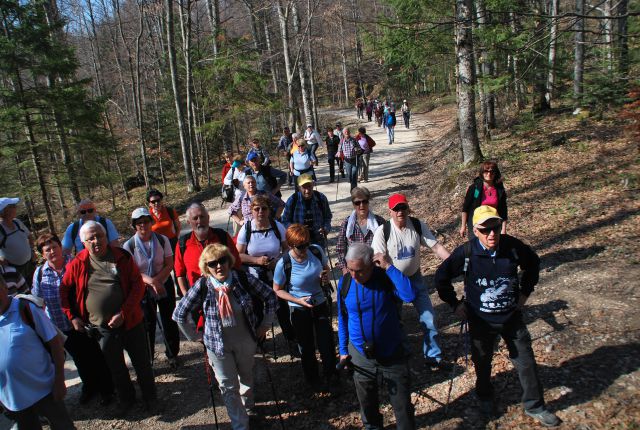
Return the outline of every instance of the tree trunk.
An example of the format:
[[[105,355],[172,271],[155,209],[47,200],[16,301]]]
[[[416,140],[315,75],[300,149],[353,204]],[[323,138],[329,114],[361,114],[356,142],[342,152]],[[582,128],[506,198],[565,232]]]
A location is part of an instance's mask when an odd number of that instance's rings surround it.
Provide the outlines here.
[[[215,59],[218,55],[218,43],[217,39],[219,31],[220,26],[219,15],[219,9],[218,0],[206,0],[207,12],[210,24],[212,37],[212,51]]]
[[[555,69],[556,57],[556,51],[558,32],[558,20],[557,16],[559,13],[559,0],[551,0],[549,13],[550,17],[549,40],[548,63],[548,67],[549,69],[547,79],[547,85],[545,98],[550,107],[554,97],[555,81],[556,73]]]
[[[345,99],[344,107],[349,106],[349,93],[347,73],[347,60],[345,43],[344,38],[344,22],[341,15],[338,20],[339,30],[340,46],[341,64],[343,79]]]
[[[288,27],[287,23],[288,17],[288,8],[286,11],[282,5],[282,0],[277,0],[277,5],[276,3],[281,33],[281,38],[283,46],[283,54],[285,66],[285,70],[287,79],[287,105],[289,113],[289,123],[291,127],[295,127],[293,88],[293,72],[290,59],[289,40]]]
[[[273,60],[274,55],[273,48],[271,42],[271,37],[268,18],[268,15],[265,10],[263,20],[263,27],[265,35],[265,42],[269,61],[269,65],[270,73],[272,78],[273,92],[275,94],[279,94],[278,76],[276,64]]]
[[[482,157],[477,134],[477,128],[475,114],[475,88],[476,80],[473,53],[472,24],[472,5],[471,0],[456,0],[456,29],[455,33],[457,67],[458,71],[458,119],[463,159],[463,163],[467,165],[479,161]]]
[[[617,20],[617,33],[618,41],[617,39],[618,61],[618,65],[619,73],[624,81],[624,86],[628,85],[629,59],[628,36],[627,18],[628,6],[628,0],[620,0],[617,9],[617,14],[619,17]]]
[[[481,84],[484,101],[483,114],[483,121],[486,136],[490,136],[489,130],[496,128],[495,109],[495,93],[487,89],[487,84]],[[483,79],[490,79],[494,77],[494,72],[490,55],[483,41],[480,51],[480,58],[476,58],[481,67],[481,71]],[[490,24],[490,18],[486,9],[484,0],[475,0],[478,26],[481,30]]]
[[[607,70],[611,72],[613,69],[613,61],[614,63],[613,54],[613,18],[611,18],[613,12],[612,7],[612,0],[604,0],[603,8],[605,17],[607,17],[603,21],[603,25],[605,44],[605,51]]]
[[[533,61],[534,93],[532,111],[535,113],[545,113],[551,108],[546,98],[547,86],[546,88],[547,74],[545,68],[545,62],[542,55],[535,55]],[[543,37],[545,33],[545,22],[543,17],[545,13],[544,8],[543,0],[533,0],[533,6],[535,29],[534,35],[540,41],[535,44],[536,53],[544,52],[545,44]]]
[[[526,103],[525,96],[525,90],[520,73],[520,64],[518,55],[511,55],[511,59],[513,71],[513,84],[516,106],[519,111],[525,108]],[[511,11],[510,16],[510,20],[512,33],[516,36],[520,34],[522,30],[518,15]]]
[[[574,59],[574,79],[573,86],[575,107],[578,108],[582,106],[583,84],[584,63],[585,37],[584,33],[585,27],[585,23],[584,18],[578,17],[574,26],[575,36]],[[580,16],[585,15],[585,0],[576,0],[576,14]]]
[[[304,37],[308,35],[308,31],[301,33],[300,29],[300,25],[296,2],[295,1],[291,3],[292,18],[294,31],[299,39],[301,38],[297,60],[300,84],[300,89],[303,106],[305,121],[306,125],[313,122],[311,110],[311,106],[307,84],[308,75],[306,66],[303,45],[304,47]]]
[[[142,109],[141,86],[140,61],[140,42],[143,34],[144,24],[144,11],[142,2],[138,2],[139,16],[139,31],[136,37],[135,46],[136,46],[135,57],[135,101],[138,130],[138,135],[142,161],[143,175],[145,182],[145,188],[150,189],[150,182],[148,168],[148,162],[146,146],[143,129],[143,116]]]
[[[353,22],[355,42],[355,58],[356,72],[358,88],[360,95],[356,94],[356,97],[364,97],[366,96],[364,87],[362,79],[361,67],[362,59],[362,44],[360,38],[358,27],[359,19],[359,15],[358,11],[357,0],[351,0],[351,5]]]
[[[176,55],[174,41],[174,27],[173,4],[173,0],[163,0],[166,14],[167,42],[167,51],[169,59],[170,74],[176,112],[177,122],[183,158],[183,165],[185,173],[185,178],[188,192],[195,192],[196,186],[192,173],[190,147],[190,143],[184,122],[184,111],[182,99],[179,86]]]
[[[312,30],[311,32],[312,10],[312,5],[311,0],[307,0],[307,18],[309,27],[308,31],[307,40],[307,47],[309,70],[309,79],[311,94],[312,114],[314,126],[319,130],[319,121],[317,107],[315,76],[314,67],[314,56],[312,55],[311,42]]]

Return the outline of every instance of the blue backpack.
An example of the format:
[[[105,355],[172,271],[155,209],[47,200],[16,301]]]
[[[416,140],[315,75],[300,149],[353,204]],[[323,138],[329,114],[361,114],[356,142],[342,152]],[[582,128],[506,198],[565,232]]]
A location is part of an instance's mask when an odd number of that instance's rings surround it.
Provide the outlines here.
[[[396,124],[395,113],[396,112],[389,112],[387,115],[386,121],[386,125],[389,126],[393,126]]]

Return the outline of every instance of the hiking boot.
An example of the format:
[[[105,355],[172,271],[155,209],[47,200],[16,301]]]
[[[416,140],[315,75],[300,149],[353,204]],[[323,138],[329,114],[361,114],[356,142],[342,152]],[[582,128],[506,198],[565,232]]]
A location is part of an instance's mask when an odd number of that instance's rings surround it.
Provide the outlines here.
[[[169,367],[174,370],[176,370],[179,366],[180,365],[179,361],[177,357],[173,357],[168,359]]]
[[[95,391],[82,390],[78,401],[80,405],[84,405],[91,401],[96,395],[98,393]]]
[[[531,412],[525,410],[525,414],[534,419],[544,426],[549,427],[554,427],[560,425],[561,421],[556,415],[545,409],[539,412]]]
[[[301,358],[299,347],[297,342],[292,340],[289,340],[288,342],[289,354],[292,359],[295,358]]]
[[[134,400],[123,402],[121,400],[118,404],[116,408],[115,415],[116,418],[122,419],[126,417],[136,402],[135,399]]]
[[[104,393],[100,395],[99,405],[102,406],[107,406],[112,402],[114,398],[114,394],[112,393]]]
[[[479,409],[480,413],[483,417],[487,419],[491,419],[495,417],[496,413],[495,412],[495,407],[494,402],[492,399],[488,399],[482,400],[483,399],[479,400]]]
[[[452,369],[452,364],[442,359],[440,359],[426,358],[425,363],[426,366],[432,371],[451,371]]]

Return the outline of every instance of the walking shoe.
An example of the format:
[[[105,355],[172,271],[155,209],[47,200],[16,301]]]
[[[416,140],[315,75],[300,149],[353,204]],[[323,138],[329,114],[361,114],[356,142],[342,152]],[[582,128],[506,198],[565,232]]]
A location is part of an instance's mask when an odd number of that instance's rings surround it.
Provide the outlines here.
[[[136,402],[135,399],[133,400],[124,402],[120,401],[117,406],[115,413],[115,417],[121,419],[126,417]]]
[[[180,363],[177,357],[171,357],[173,358],[168,358],[169,367],[174,370],[178,368]]]
[[[525,410],[525,414],[532,418],[536,420],[544,426],[549,427],[554,427],[560,425],[561,421],[556,415],[545,409],[539,412],[532,412]]]
[[[494,417],[495,417],[495,408],[494,401],[490,399],[481,400],[483,399],[479,400],[479,407],[481,415],[485,418],[490,419]]]
[[[291,358],[301,358],[299,347],[297,342],[289,339],[288,343],[289,353]]]
[[[452,368],[452,364],[442,359],[425,358],[425,365],[432,371],[450,371]]]
[[[104,393],[100,395],[99,405],[102,406],[107,406],[112,402],[114,398],[114,394],[112,393]]]
[[[97,391],[91,391],[82,389],[79,399],[79,403],[80,405],[84,405],[88,403],[90,401],[97,395]]]

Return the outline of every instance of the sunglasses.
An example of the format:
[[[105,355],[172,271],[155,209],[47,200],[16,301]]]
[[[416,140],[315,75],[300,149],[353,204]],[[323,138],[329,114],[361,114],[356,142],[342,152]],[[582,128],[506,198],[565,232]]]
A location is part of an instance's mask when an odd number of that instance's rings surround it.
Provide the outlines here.
[[[392,210],[395,212],[405,211],[408,210],[409,206],[406,204],[397,204]]]
[[[294,245],[293,247],[298,250],[303,250],[309,247],[309,243],[307,242],[297,245]]]
[[[158,204],[163,200],[159,199],[156,199],[158,200],[149,200],[149,203],[152,204]]]
[[[369,200],[367,199],[363,200],[354,201],[352,202],[354,206],[366,205],[369,204]]]
[[[225,257],[222,257],[217,260],[212,260],[207,262],[207,266],[212,269],[217,267],[220,266],[224,266],[228,261],[228,257],[224,256]]]
[[[489,235],[492,231],[496,234],[500,233],[501,229],[501,223],[494,226],[488,227],[476,227],[476,228],[480,233],[484,235]]]
[[[261,212],[265,212],[269,210],[269,207],[263,206],[259,206],[261,207],[253,207],[252,210],[258,212],[263,211]]]
[[[88,209],[84,209],[79,211],[79,212],[81,215],[90,214],[94,212],[96,210],[92,208]]]
[[[496,171],[497,170],[491,169],[486,169],[485,168],[484,173],[494,173],[495,175]]]
[[[143,226],[148,224],[152,222],[151,221],[150,219],[144,219],[136,221],[134,225],[137,226]]]

